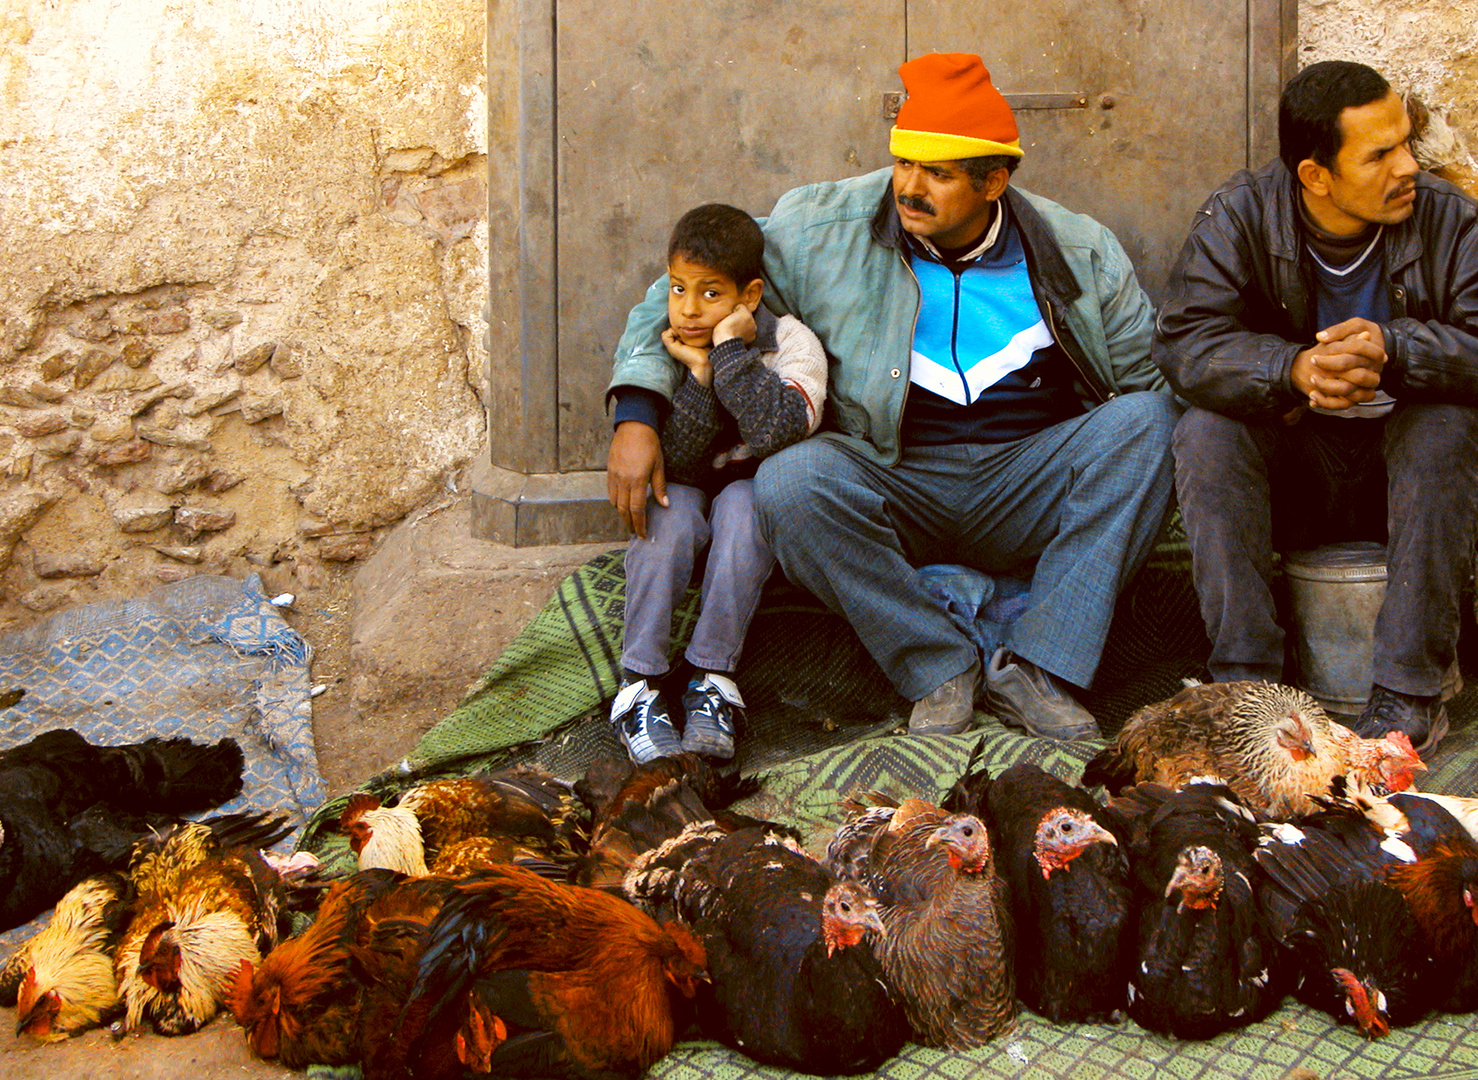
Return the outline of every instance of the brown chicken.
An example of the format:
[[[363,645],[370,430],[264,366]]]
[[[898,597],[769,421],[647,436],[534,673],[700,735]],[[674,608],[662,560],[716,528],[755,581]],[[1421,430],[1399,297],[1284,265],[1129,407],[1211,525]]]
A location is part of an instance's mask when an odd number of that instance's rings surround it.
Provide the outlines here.
[[[256,849],[274,843],[291,831],[274,818],[233,815],[206,822],[185,824],[158,841],[138,845],[128,870],[137,893],[132,922],[122,937],[115,958],[115,972],[124,1006],[126,1031],[136,1030],[147,1018],[159,1034],[175,1035],[192,1032],[214,1017],[243,960],[255,964],[278,939],[277,917],[283,901],[282,882]]]
[[[385,808],[375,796],[361,793],[351,797],[339,821],[358,859],[359,869],[386,868],[415,876],[427,874],[444,847],[475,837],[499,837],[506,841],[510,854],[568,863],[584,850],[586,831],[584,810],[567,783],[531,766],[522,766],[501,772],[429,781],[405,791],[394,806]]]
[[[916,1038],[926,1045],[958,1049],[979,1045],[1014,1027],[1016,1015],[1012,923],[1004,885],[995,870],[985,825],[973,814],[946,814],[922,800],[906,800],[895,808],[877,807],[858,812],[839,829],[827,851],[827,865],[838,878],[861,880],[878,899],[886,931],[876,948],[886,979],[901,995]]]
[[[1410,788],[1415,772],[1426,770],[1405,734],[1394,732],[1380,739],[1364,739],[1330,718],[1311,696],[1293,687],[1257,682],[1193,684],[1167,700],[1142,707],[1132,715],[1114,744],[1090,760],[1083,774],[1084,786],[1102,785],[1116,793],[1138,782],[1151,782],[1177,788],[1198,777],[1227,784],[1249,807],[1279,818],[1312,812],[1317,808],[1310,796],[1329,793],[1335,777],[1348,775],[1391,792]]]
[[[721,776],[695,754],[661,758],[635,767],[598,762],[576,788],[592,807],[593,823],[588,853],[576,862],[572,878],[576,884],[619,892],[625,875],[637,857],[680,835],[691,824],[712,821],[723,831],[758,825],[780,828],[727,809],[733,802],[758,790],[759,781],[731,775]]]
[[[691,997],[704,974],[705,954],[689,930],[676,922],[661,926],[625,901],[602,891],[553,883],[521,867],[493,867],[462,882],[435,920],[397,1031],[377,1057],[365,1056],[365,1080],[394,1076],[408,1063],[418,1080],[461,1075],[448,1070],[464,1064],[500,1075],[589,1078],[638,1077],[671,1048],[675,1035],[672,994]],[[381,1026],[366,1015],[366,1028]]]
[[[359,1018],[364,982],[354,976],[351,948],[362,931],[366,910],[406,879],[391,870],[364,871],[332,886],[323,898],[315,921],[301,934],[275,947],[257,966],[243,959],[234,977],[226,1001],[238,1023],[245,1028],[252,1051],[263,1059],[277,1059],[290,1068],[303,1069],[311,1065],[348,1065],[359,1061]]]
[[[44,1042],[58,1041],[107,1022],[120,1006],[112,956],[129,915],[129,883],[119,874],[104,874],[83,880],[60,900],[48,925],[21,945],[0,972],[0,1005],[16,1007],[17,1032]]]

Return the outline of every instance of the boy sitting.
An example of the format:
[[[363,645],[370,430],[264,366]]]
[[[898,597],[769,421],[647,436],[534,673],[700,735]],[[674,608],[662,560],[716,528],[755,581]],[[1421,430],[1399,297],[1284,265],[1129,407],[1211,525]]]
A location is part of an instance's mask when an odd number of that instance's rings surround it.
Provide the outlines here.
[[[685,213],[675,227],[668,245],[668,328],[661,334],[668,353],[684,369],[668,415],[660,422],[658,396],[636,388],[616,386],[615,424],[642,423],[659,433],[666,489],[656,476],[646,506],[624,512],[636,532],[627,551],[623,682],[610,716],[631,757],[638,764],[685,751],[719,759],[732,759],[745,704],[732,677],[763,585],[776,561],[760,532],[753,499],[753,477],[762,458],[806,437],[818,426],[825,393],[827,359],[817,337],[793,316],[777,318],[761,305],[764,235],[749,214],[728,205],[708,204]],[[685,655],[696,671],[684,695],[681,739],[656,680],[666,673],[673,612],[691,580],[695,559],[712,540],[702,585],[700,614]]]

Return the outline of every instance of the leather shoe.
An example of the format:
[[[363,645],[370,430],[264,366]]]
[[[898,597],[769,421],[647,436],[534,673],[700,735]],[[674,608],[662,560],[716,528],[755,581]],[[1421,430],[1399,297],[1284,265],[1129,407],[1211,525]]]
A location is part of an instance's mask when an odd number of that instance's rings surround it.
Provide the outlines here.
[[[1423,756],[1434,750],[1449,731],[1449,720],[1440,695],[1421,697],[1397,692],[1375,685],[1364,709],[1352,727],[1363,738],[1379,738],[1391,731],[1401,730],[1408,736],[1418,755]]]
[[[1001,648],[993,655],[986,671],[985,706],[1009,726],[1023,729],[1033,736],[1065,740],[1102,738],[1094,716],[1071,696],[1062,680]]]
[[[968,729],[974,721],[974,701],[980,682],[980,665],[977,659],[963,672],[942,684],[925,697],[915,702],[909,721],[909,734],[946,735],[958,734]]]

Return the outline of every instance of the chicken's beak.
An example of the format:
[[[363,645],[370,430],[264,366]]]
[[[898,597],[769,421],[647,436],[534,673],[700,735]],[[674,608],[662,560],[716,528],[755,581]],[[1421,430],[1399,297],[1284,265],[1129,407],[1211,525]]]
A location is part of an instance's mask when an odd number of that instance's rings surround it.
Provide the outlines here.
[[[886,935],[886,930],[885,925],[879,913],[875,910],[868,910],[865,914],[863,920],[863,925],[865,929],[873,931],[881,937]]]
[[[1117,838],[1109,830],[1096,823],[1092,823],[1088,831],[1089,842],[1105,842],[1119,847]]]

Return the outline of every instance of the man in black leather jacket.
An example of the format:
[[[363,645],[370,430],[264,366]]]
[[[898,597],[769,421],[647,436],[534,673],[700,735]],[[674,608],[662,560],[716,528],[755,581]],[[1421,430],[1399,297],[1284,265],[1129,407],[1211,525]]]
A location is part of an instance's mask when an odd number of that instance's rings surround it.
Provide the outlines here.
[[[1272,591],[1273,553],[1350,539],[1386,543],[1388,591],[1375,625],[1373,687],[1356,729],[1366,736],[1404,730],[1419,749],[1432,750],[1449,728],[1439,691],[1455,656],[1461,591],[1472,571],[1478,501],[1478,204],[1456,187],[1421,172],[1408,147],[1411,125],[1401,99],[1378,73],[1361,64],[1324,61],[1291,79],[1280,100],[1280,158],[1259,170],[1236,173],[1199,211],[1171,278],[1171,292],[1159,315],[1152,356],[1178,394],[1191,405],[1175,432],[1177,489],[1190,538],[1196,586],[1212,646],[1209,668],[1215,680],[1283,678],[1284,644]]]

